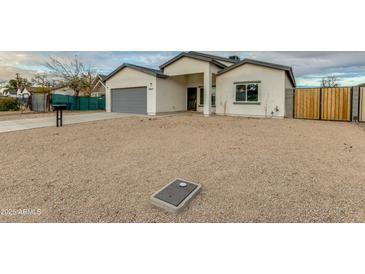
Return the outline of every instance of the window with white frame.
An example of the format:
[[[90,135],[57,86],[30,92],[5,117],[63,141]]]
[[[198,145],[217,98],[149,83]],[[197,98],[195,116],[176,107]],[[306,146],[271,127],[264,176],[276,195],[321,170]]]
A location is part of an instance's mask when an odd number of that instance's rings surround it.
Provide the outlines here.
[[[238,102],[258,102],[259,98],[259,83],[238,83],[236,84],[235,95],[235,101]]]

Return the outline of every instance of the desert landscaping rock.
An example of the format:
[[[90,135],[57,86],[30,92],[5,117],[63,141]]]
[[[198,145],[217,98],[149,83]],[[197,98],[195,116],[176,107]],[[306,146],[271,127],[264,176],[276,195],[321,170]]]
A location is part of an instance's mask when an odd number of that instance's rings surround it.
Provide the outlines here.
[[[214,116],[207,118],[202,116],[185,114],[171,117],[158,117],[152,120],[147,118],[133,117],[83,123],[71,125],[61,128],[52,127],[0,134],[1,139],[0,146],[0,209],[41,209],[40,215],[0,215],[0,222],[365,222],[365,129],[353,123],[281,119],[252,119]],[[164,212],[150,204],[149,198],[165,182],[169,182],[175,178],[185,178],[190,181],[202,183],[204,190],[189,203],[187,209],[176,215]]]

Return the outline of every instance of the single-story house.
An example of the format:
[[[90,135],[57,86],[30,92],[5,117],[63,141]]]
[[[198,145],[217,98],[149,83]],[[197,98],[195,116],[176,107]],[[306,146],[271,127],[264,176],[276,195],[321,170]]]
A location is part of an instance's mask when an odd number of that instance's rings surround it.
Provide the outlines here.
[[[117,112],[138,113],[152,115],[164,112],[187,111],[193,111],[202,112],[206,117],[213,113],[219,115],[235,115],[259,117],[283,117],[292,113],[292,92],[296,84],[293,72],[291,67],[249,59],[240,60],[196,52],[182,52],[156,69],[148,68],[131,64],[123,64],[103,79],[106,87],[106,111],[111,112]]]
[[[51,94],[65,95],[74,96],[76,94],[74,90],[71,88],[67,86],[57,86],[51,89]]]
[[[1,95],[5,96],[4,93],[4,92],[7,88],[7,84],[9,84],[5,81],[1,81],[3,82],[0,82],[0,97]]]
[[[32,88],[23,87],[25,88],[18,88],[17,93],[17,97],[26,98],[27,98],[31,95],[31,91],[29,90]]]
[[[99,74],[95,76],[95,78],[92,84],[91,83],[92,89],[90,95],[90,96],[95,97],[105,96],[105,88],[103,84],[103,79],[107,76]],[[75,96],[76,92],[71,88],[62,84],[51,89],[51,93],[54,94],[64,95]],[[78,96],[87,96],[88,94],[84,93],[86,92],[81,91]]]
[[[92,92],[91,92],[90,96],[93,97],[98,97],[105,96],[105,86],[103,85],[103,81],[106,77],[106,75],[98,74],[94,81],[93,86]]]
[[[12,97],[16,98],[17,96],[17,89],[7,89],[3,91],[3,95],[8,97]]]
[[[3,95],[6,96],[11,97],[24,98],[28,98],[31,94],[30,88],[28,87],[22,87],[24,88],[12,89],[7,89],[3,91]]]

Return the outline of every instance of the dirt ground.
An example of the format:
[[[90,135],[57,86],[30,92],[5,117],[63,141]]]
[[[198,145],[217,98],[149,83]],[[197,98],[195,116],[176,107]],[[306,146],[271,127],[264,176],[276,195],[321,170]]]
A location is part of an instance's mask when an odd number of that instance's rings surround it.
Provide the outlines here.
[[[70,125],[62,128],[46,128],[0,134],[0,150],[2,156],[0,160],[0,200],[0,222],[365,222],[365,129],[353,123],[281,119],[255,119],[224,117],[205,117],[187,114],[173,117],[160,117],[153,119],[134,117]],[[202,191],[183,212],[177,215],[166,213],[148,203],[150,195],[176,177],[200,183],[203,187]],[[39,210],[30,214],[19,209]]]
[[[0,114],[0,121],[17,120],[23,119],[40,118],[44,117],[55,116],[55,112],[51,111],[52,112],[36,112],[28,111],[24,112],[18,111],[1,111]],[[104,112],[101,110],[93,110],[91,111],[64,111],[64,115],[82,114],[98,112]]]

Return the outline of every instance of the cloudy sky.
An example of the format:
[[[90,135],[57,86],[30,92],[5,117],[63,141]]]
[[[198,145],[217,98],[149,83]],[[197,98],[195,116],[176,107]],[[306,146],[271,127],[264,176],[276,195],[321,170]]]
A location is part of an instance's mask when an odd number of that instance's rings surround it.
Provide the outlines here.
[[[361,83],[365,83],[365,52],[316,52],[312,51],[308,52],[251,52],[239,51],[233,52],[221,51],[207,52],[208,53],[227,57],[231,55],[237,55],[241,58],[250,58],[290,66],[293,68],[298,86],[318,86],[322,77],[328,75],[336,75],[341,85],[346,86],[356,85]],[[80,57],[83,62],[89,65],[101,74],[107,74],[124,62],[155,68],[166,61],[180,52],[155,51],[151,52],[92,52],[80,51],[82,52],[0,52],[0,82],[9,80],[18,72],[24,77],[31,78],[35,73],[46,71],[45,63],[51,56],[68,58],[76,55]]]

